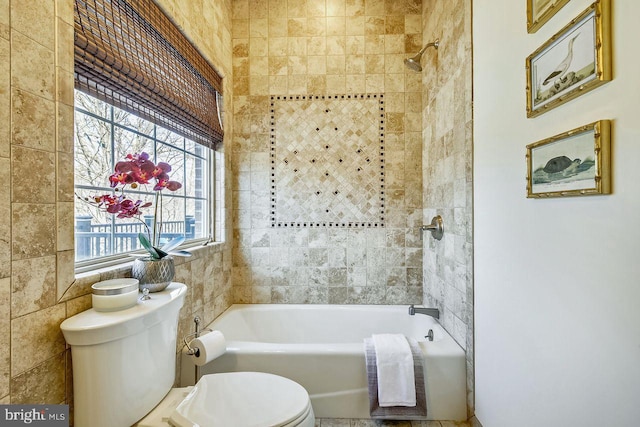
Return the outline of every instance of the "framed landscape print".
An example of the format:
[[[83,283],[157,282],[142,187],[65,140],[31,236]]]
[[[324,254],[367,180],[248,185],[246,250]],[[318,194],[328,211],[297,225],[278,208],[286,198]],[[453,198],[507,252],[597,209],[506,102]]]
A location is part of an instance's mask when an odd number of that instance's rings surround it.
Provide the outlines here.
[[[610,0],[598,0],[545,43],[526,59],[527,87],[527,117],[535,117],[585,93],[603,84],[612,79],[610,28]]]
[[[539,198],[607,194],[611,193],[610,174],[610,130],[611,126],[609,120],[601,120],[543,140],[527,146],[527,198]]]
[[[559,10],[570,1],[568,0],[527,0],[527,29],[529,33],[534,33],[545,23]]]

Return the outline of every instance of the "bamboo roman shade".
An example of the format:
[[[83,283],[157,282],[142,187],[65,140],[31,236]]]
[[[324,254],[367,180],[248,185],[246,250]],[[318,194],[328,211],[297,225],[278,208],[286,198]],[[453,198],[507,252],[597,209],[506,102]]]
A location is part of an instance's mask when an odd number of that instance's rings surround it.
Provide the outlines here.
[[[75,0],[75,85],[77,89],[214,149],[222,142],[223,134],[217,96],[222,94],[222,78],[202,56],[152,0]]]

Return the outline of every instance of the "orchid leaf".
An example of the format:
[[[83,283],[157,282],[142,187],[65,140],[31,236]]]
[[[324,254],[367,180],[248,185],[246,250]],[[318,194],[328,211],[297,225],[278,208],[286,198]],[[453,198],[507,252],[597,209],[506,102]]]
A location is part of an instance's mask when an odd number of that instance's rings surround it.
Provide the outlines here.
[[[192,255],[190,252],[182,250],[174,250],[169,253],[172,255],[187,257],[193,256]]]
[[[177,247],[185,241],[185,237],[183,236],[178,236],[167,243],[161,247],[161,250],[167,252],[171,252],[172,250],[173,249]]]
[[[139,233],[138,236],[140,242],[144,248],[148,251],[152,258],[157,259],[159,259],[163,257],[158,253],[157,249],[152,246],[147,237],[143,233]],[[166,252],[164,256],[168,255],[166,254]]]
[[[158,258],[163,258],[169,255],[170,254],[166,252],[161,249],[157,248],[154,247],[154,249],[157,253],[159,255]]]

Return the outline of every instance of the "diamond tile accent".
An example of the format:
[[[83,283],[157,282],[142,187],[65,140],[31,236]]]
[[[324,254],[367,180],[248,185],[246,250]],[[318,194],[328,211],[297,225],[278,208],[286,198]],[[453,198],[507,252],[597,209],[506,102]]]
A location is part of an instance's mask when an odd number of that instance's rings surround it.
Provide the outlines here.
[[[272,227],[384,227],[384,194],[385,174],[384,152],[385,124],[384,102],[382,94],[358,94],[354,95],[339,95],[271,96],[271,217]]]

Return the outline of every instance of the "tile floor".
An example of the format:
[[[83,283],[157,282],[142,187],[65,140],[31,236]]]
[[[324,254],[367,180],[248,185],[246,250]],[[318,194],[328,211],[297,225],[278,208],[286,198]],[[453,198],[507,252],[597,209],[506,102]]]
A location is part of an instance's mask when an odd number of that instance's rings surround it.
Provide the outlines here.
[[[323,418],[317,418],[315,425],[317,427],[471,427],[470,422],[440,421],[379,421],[367,419],[345,419]]]

